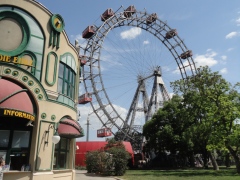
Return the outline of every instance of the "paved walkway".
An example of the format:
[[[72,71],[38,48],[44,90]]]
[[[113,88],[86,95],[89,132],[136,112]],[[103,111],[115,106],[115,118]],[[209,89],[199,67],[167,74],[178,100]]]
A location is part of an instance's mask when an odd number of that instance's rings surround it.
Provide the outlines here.
[[[75,179],[78,180],[120,180],[120,178],[109,176],[103,176],[97,175],[93,173],[87,173],[87,171],[85,170],[75,170],[76,174]]]

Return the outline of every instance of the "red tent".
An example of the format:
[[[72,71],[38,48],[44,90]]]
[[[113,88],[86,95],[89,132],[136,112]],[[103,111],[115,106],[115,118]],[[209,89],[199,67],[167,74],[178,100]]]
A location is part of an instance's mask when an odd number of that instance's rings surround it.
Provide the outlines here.
[[[92,151],[99,150],[103,148],[104,148],[107,143],[108,142],[102,141],[92,141],[88,142],[76,142],[76,146],[77,146],[76,150],[75,159],[75,165],[78,166],[86,166],[85,161],[86,157],[85,156],[88,151]],[[131,146],[130,142],[127,142],[123,141],[123,143],[125,147],[126,151],[128,151],[131,155],[133,161],[134,159],[134,153]]]

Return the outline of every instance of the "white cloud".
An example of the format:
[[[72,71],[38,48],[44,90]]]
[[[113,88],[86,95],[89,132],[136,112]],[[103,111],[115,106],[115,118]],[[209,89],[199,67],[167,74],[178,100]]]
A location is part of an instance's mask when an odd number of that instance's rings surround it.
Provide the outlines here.
[[[222,60],[227,60],[227,56],[223,55],[222,57],[221,55]]]
[[[227,72],[227,68],[224,68],[220,70],[220,73],[223,74],[227,74],[228,70]]]
[[[226,64],[227,62],[227,57],[228,56],[225,55],[221,56],[220,64],[221,63],[222,64]]]
[[[143,42],[144,45],[147,44],[151,43],[147,40]]]
[[[238,35],[240,33],[236,32],[232,32],[228,34],[227,34],[225,38],[228,39],[230,39]]]
[[[87,39],[86,41],[83,37],[82,39],[82,34],[77,34],[79,35],[70,35],[70,40],[73,45],[75,44],[75,40],[77,40],[78,41],[80,46],[82,47],[80,48],[85,48],[87,44]]]
[[[126,31],[121,32],[120,35],[122,39],[133,39],[140,35],[141,33],[141,29],[137,27],[134,27]]]
[[[215,59],[215,57],[217,54],[217,53],[210,49],[208,49],[206,54],[202,55],[196,55],[196,58],[195,56],[194,61],[197,67],[203,66],[207,66],[206,65],[210,67],[215,65],[219,62]]]
[[[229,52],[233,50],[235,49],[233,48],[229,48],[228,47],[227,52]]]
[[[240,26],[240,17],[237,19],[236,20],[237,26]]]

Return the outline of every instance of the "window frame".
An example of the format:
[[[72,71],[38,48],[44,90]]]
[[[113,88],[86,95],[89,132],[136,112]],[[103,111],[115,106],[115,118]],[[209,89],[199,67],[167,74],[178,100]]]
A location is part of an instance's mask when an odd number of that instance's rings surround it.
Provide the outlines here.
[[[53,170],[66,169],[70,168],[69,167],[69,163],[68,162],[70,154],[70,139],[62,137],[61,138],[58,144],[55,145],[54,153],[54,157]],[[60,156],[62,154],[64,154],[64,163],[63,167],[60,167],[59,159],[63,160],[62,159]],[[62,147],[63,141],[63,140],[66,141],[65,147]]]
[[[63,66],[63,71],[61,75],[59,71],[58,76],[58,92],[67,96],[71,98],[71,99],[75,99],[75,88],[76,74],[74,70],[66,64],[62,62],[60,62],[59,65],[59,69],[60,70],[60,66]],[[60,83],[59,85],[60,80],[62,83],[62,87],[60,87]]]

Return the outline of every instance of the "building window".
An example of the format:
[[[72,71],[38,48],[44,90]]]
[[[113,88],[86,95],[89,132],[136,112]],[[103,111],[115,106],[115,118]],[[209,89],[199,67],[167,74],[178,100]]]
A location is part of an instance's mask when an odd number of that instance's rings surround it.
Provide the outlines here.
[[[7,54],[10,56],[15,56],[23,52],[26,48],[29,42],[30,38],[30,29],[26,20],[21,16],[17,13],[10,11],[4,11],[0,12],[0,30],[1,28],[0,35],[1,40],[0,45],[0,54]],[[15,38],[14,39],[14,40],[11,39]]]
[[[18,66],[34,75],[35,75],[36,62],[36,58],[35,54],[29,51],[25,51],[25,52],[21,54],[22,55],[17,58],[19,58],[19,62]]]
[[[71,98],[71,99],[75,99],[75,83],[76,73],[67,65],[61,62],[60,63],[59,67],[58,84],[58,92],[67,96]]]
[[[59,143],[55,145],[54,160],[53,169],[65,169],[69,168],[67,163],[69,159],[69,149],[70,139],[65,138],[61,137],[61,139]]]
[[[12,148],[27,148],[29,147],[30,131],[14,131],[13,134],[12,144]]]
[[[8,147],[9,140],[10,134],[10,130],[0,130],[0,147],[5,147],[3,148]]]

